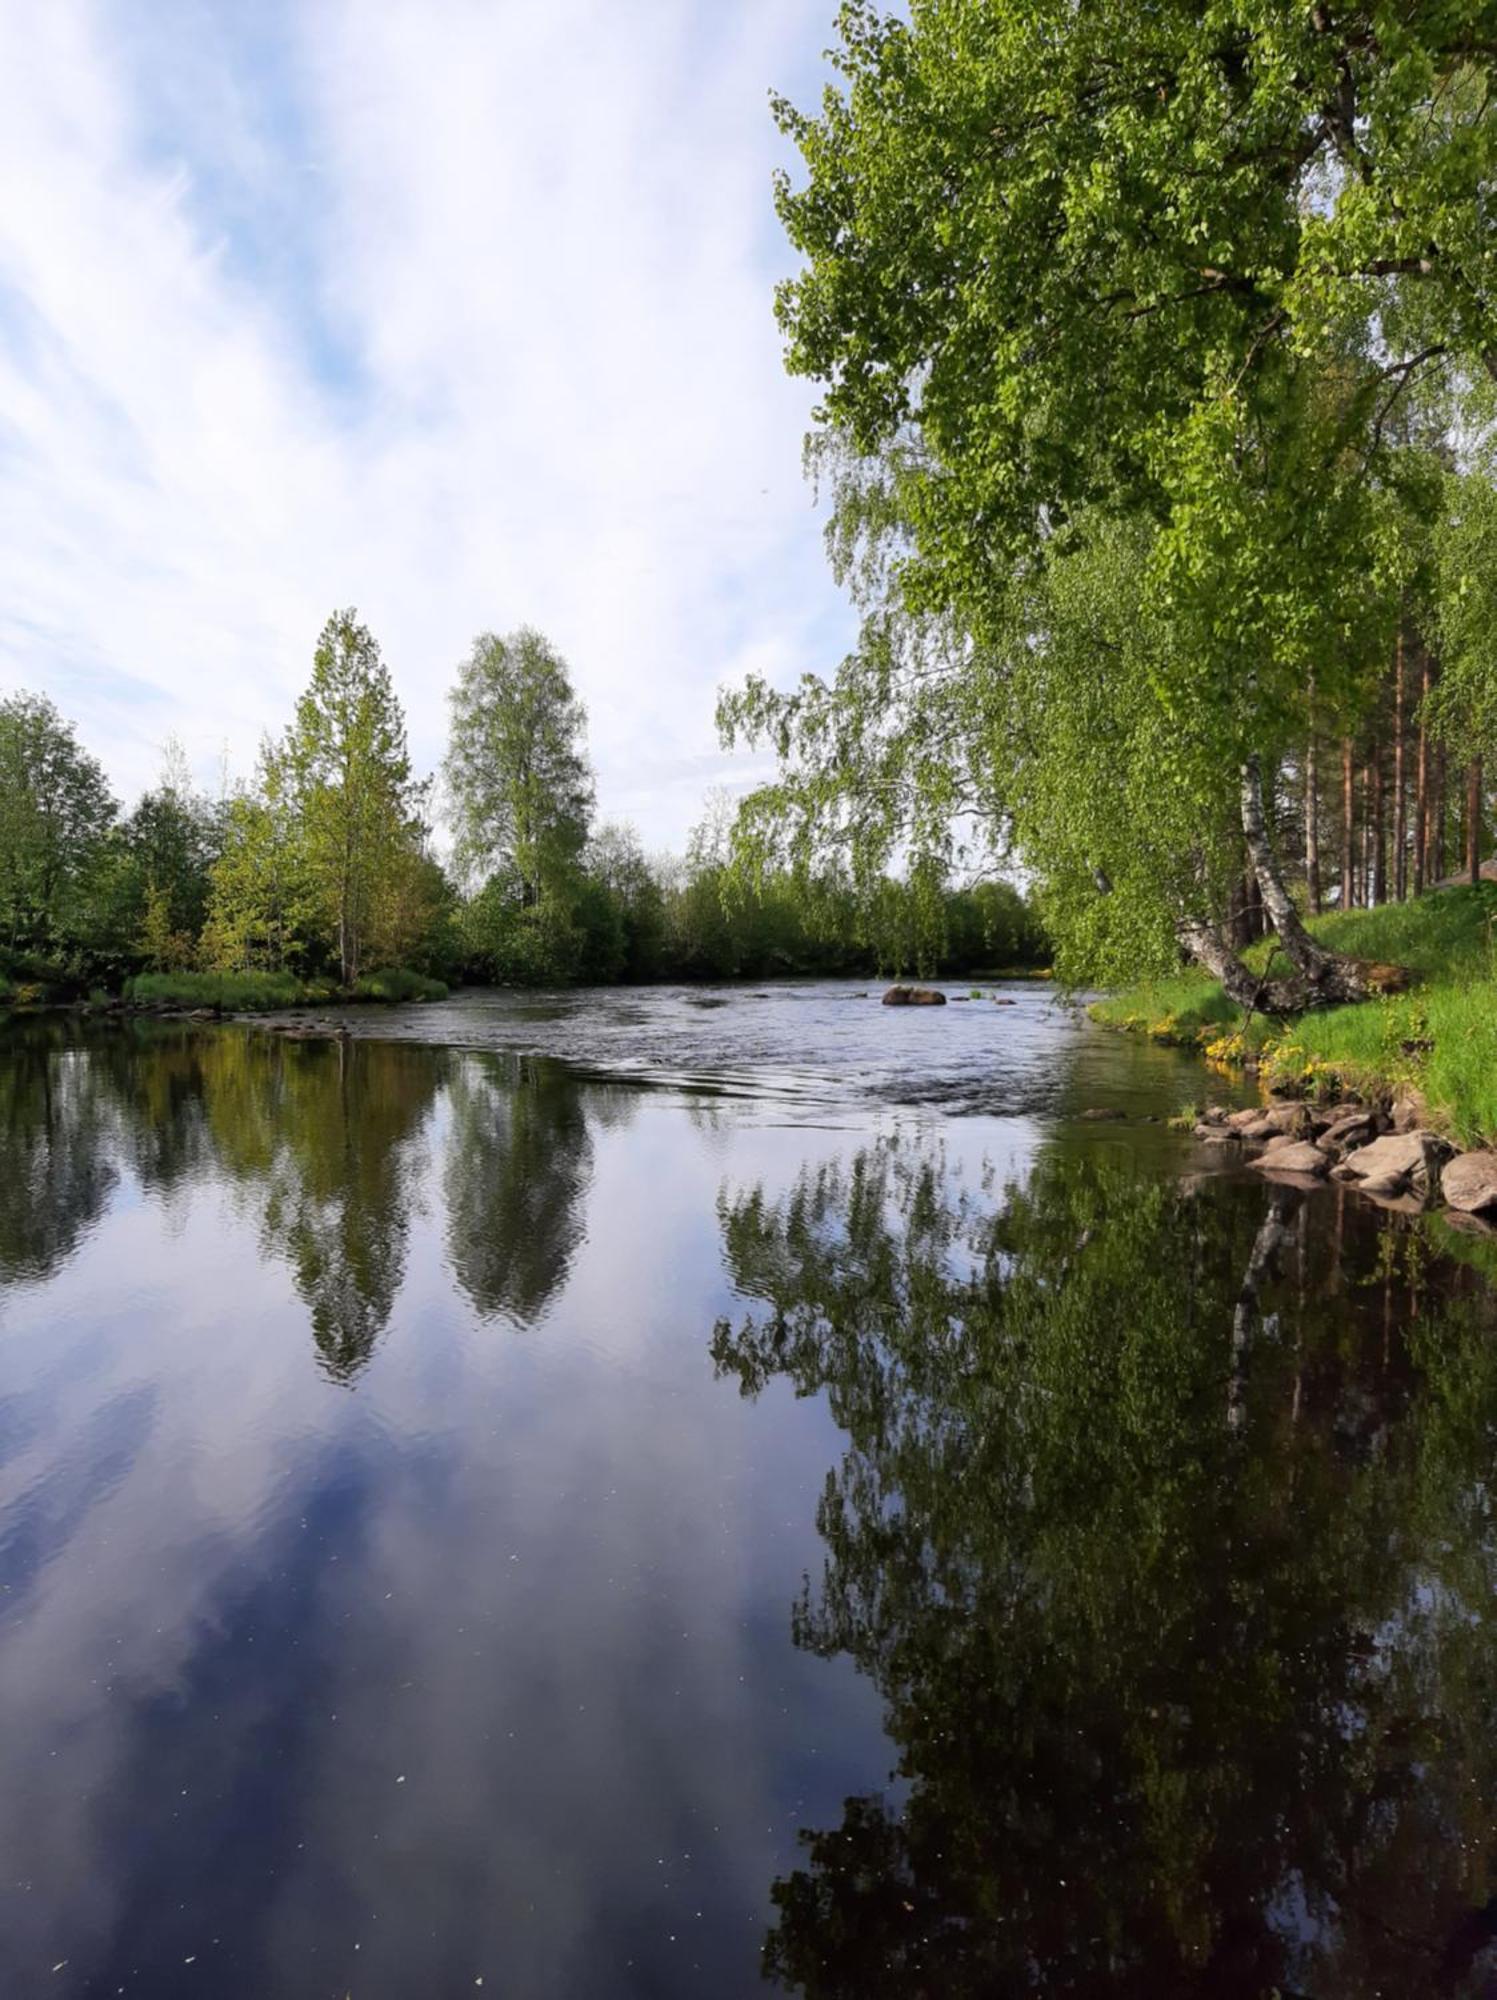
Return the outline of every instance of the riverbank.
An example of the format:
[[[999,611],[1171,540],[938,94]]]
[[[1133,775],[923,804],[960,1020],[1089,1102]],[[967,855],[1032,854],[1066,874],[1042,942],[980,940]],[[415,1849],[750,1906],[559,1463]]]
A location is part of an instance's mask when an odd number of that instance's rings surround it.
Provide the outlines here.
[[[1413,978],[1407,992],[1282,1022],[1244,1014],[1205,973],[1191,972],[1139,985],[1093,1003],[1090,1014],[1100,1023],[1175,1046],[1195,1048],[1214,1063],[1255,1068],[1271,1088],[1316,1099],[1416,1100],[1430,1125],[1468,1149],[1497,1140],[1497,882],[1437,890],[1413,901],[1315,918],[1309,927],[1326,945],[1364,959],[1407,966]],[[1249,952],[1250,963],[1267,968],[1271,940]]]
[[[177,1012],[224,1014],[269,1013],[290,1008],[364,1002],[395,1003],[446,999],[450,990],[445,983],[404,968],[385,968],[363,976],[349,989],[330,980],[304,981],[283,973],[255,972],[232,973],[198,972],[141,974],[126,980],[117,995],[96,987],[85,995],[61,982],[13,982],[0,975],[0,1010],[70,1006],[96,1012]]]

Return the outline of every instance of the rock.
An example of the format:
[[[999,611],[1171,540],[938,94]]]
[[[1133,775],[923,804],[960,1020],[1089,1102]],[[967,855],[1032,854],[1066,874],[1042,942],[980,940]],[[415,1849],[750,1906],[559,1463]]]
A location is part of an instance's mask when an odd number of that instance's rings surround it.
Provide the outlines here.
[[[947,1002],[947,996],[939,990],[925,987],[894,985],[883,994],[882,1004],[886,1006],[944,1006]]]
[[[1240,1134],[1229,1128],[1223,1123],[1208,1123],[1201,1121],[1193,1125],[1193,1136],[1199,1140],[1216,1145],[1224,1145],[1240,1143]]]
[[[1452,1151],[1447,1142],[1428,1129],[1389,1133],[1347,1154],[1337,1169],[1337,1177],[1356,1181],[1368,1192],[1392,1195],[1408,1191],[1422,1196],[1438,1188],[1440,1164]]]
[[[1497,1240],[1497,1221],[1484,1216],[1452,1209],[1442,1218],[1451,1229],[1488,1240]]]
[[[1262,1106],[1250,1106],[1235,1111],[1227,1115],[1225,1122],[1230,1129],[1240,1132],[1260,1122],[1264,1115]]]
[[[1217,1127],[1225,1127],[1228,1122],[1228,1114],[1225,1108],[1217,1105],[1208,1105],[1202,1109],[1199,1115],[1199,1120],[1201,1124]]]
[[[1253,1164],[1257,1170],[1272,1173],[1281,1173],[1320,1178],[1328,1172],[1328,1159],[1312,1142],[1284,1135],[1269,1144]]]
[[[1421,1094],[1406,1085],[1397,1092],[1390,1107],[1390,1123],[1394,1133],[1409,1133],[1427,1127],[1428,1108]]]
[[[1277,1133],[1292,1136],[1297,1139],[1310,1137],[1313,1128],[1310,1113],[1302,1102],[1281,1102],[1272,1104],[1263,1112],[1263,1120]]]
[[[1083,1110],[1080,1114],[1081,1120],[1097,1122],[1114,1122],[1123,1120],[1127,1115],[1122,1109],[1111,1107],[1095,1107]]]
[[[1497,1213],[1497,1151],[1481,1150],[1458,1155],[1446,1164],[1441,1175],[1440,1189],[1446,1203],[1452,1210],[1470,1214]]]
[[[1341,1117],[1321,1130],[1318,1143],[1327,1155],[1339,1159],[1353,1150],[1367,1146],[1377,1135],[1377,1121],[1369,1110],[1359,1109]]]

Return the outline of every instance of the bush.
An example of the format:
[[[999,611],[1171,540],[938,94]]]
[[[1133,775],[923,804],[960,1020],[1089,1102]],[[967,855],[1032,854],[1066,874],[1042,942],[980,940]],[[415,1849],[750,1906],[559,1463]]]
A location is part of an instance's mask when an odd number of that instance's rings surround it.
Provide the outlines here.
[[[447,998],[449,989],[443,982],[405,968],[386,968],[361,976],[354,987],[354,998],[361,1000],[385,1002],[432,1001]]]

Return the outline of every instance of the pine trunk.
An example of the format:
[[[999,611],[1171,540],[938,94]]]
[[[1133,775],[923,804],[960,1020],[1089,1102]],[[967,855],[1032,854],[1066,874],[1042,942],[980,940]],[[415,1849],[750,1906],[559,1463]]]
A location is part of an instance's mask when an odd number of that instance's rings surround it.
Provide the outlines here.
[[[1403,630],[1400,626],[1395,652],[1394,713],[1393,838],[1394,860],[1394,896],[1401,902],[1406,899],[1408,889],[1405,718],[1405,658]]]
[[[1474,886],[1481,881],[1482,786],[1483,770],[1481,757],[1476,757],[1467,766],[1465,851],[1465,870],[1468,882]]]
[[[1355,830],[1355,807],[1353,746],[1350,737],[1343,737],[1341,753],[1342,771],[1342,808],[1340,906],[1343,910],[1353,908],[1355,900],[1354,842]]]
[[[1430,766],[1428,729],[1425,708],[1431,685],[1431,672],[1428,651],[1423,653],[1417,757],[1414,844],[1414,895],[1422,894],[1427,880],[1429,795]]]
[[[1312,730],[1306,749],[1303,811],[1304,827],[1304,851],[1307,903],[1310,914],[1319,915],[1321,908],[1321,895],[1319,849],[1319,796],[1316,740]]]

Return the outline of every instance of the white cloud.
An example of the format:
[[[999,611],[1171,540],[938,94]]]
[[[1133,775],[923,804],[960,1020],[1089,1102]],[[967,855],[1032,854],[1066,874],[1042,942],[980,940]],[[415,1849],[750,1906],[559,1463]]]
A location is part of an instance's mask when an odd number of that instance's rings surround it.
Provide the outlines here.
[[[758,660],[785,674],[833,664],[850,626],[826,572],[799,455],[811,395],[783,377],[769,287],[788,259],[770,208],[769,175],[782,150],[765,107],[769,84],[810,91],[831,11],[812,0],[761,0],[734,10],[697,0],[406,3],[370,0],[273,11],[53,3],[0,11],[0,682],[51,692],[127,793],[150,780],[164,735],[177,730],[205,777],[226,740],[239,768],[289,711],[327,611],[355,602],[385,645],[423,766],[441,754],[444,690],[474,631],[534,622],[567,652],[590,710],[602,809],[635,819],[650,843],[680,842],[708,783],[731,773],[714,751],[713,690]]]

